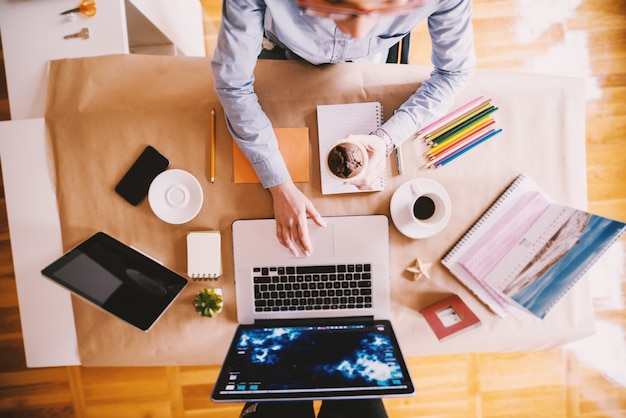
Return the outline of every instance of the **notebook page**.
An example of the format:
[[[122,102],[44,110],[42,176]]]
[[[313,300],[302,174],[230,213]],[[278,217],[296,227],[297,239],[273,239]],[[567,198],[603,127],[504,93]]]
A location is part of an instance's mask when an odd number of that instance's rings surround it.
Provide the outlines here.
[[[188,233],[187,238],[188,268],[188,276],[195,280],[208,279],[216,279],[222,274],[221,255],[221,237],[219,231],[199,231]]]
[[[331,176],[326,166],[326,157],[330,149],[340,140],[349,134],[368,134],[382,125],[382,116],[383,112],[382,105],[378,102],[341,104],[331,105],[317,105],[321,182],[323,194],[355,193],[364,191]],[[379,182],[370,191],[379,191],[384,189],[385,178],[381,177]]]
[[[442,264],[448,268],[453,275],[467,287],[485,304],[495,313],[502,318],[506,317],[508,313],[515,314],[510,309],[514,309],[508,301],[494,289],[489,286],[484,282],[478,279],[459,262],[484,235],[496,225],[515,204],[521,196],[530,191],[535,191],[539,190],[534,182],[528,177],[522,174],[516,178],[476,222],[442,258]]]

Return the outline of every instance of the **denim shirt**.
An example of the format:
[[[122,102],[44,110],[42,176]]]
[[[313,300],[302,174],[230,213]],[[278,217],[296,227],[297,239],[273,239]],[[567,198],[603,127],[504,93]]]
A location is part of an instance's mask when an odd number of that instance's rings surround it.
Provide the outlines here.
[[[262,109],[254,90],[254,70],[264,37],[312,64],[323,64],[365,60],[373,55],[384,53],[421,22],[427,19],[429,32],[432,40],[432,60],[434,68],[430,76],[382,126],[397,146],[412,136],[418,129],[447,111],[474,71],[476,64],[471,20],[472,0],[428,0],[407,15],[380,17],[364,39],[354,39],[340,31],[332,19],[308,16],[302,13],[294,0],[224,0],[216,49],[212,59],[212,68],[216,92],[224,109],[228,127],[239,147],[253,167],[263,186],[267,188],[289,181],[290,177],[283,159],[278,150],[278,144],[270,121]]]

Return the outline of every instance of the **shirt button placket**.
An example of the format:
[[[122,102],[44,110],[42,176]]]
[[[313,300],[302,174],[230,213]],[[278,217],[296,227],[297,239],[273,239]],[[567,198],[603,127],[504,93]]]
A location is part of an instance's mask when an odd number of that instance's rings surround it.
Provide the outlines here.
[[[351,40],[347,36],[343,34],[336,28],[334,43],[334,48],[333,52],[332,63],[339,63],[344,62],[346,55],[349,41]]]

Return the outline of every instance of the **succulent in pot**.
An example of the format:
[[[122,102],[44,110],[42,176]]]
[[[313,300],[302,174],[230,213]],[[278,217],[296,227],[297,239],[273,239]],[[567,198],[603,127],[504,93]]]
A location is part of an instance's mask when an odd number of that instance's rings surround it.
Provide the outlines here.
[[[201,316],[211,318],[220,313],[223,307],[223,301],[222,290],[219,288],[213,288],[209,289],[205,288],[198,292],[193,302],[195,309]]]

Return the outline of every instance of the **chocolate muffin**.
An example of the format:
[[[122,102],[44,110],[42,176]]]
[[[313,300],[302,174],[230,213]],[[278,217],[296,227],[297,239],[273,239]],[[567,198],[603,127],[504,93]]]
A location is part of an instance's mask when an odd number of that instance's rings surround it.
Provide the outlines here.
[[[367,163],[367,157],[362,146],[348,142],[341,142],[334,146],[329,152],[327,159],[328,167],[331,173],[337,177],[343,179],[351,179],[359,175],[364,170]]]

